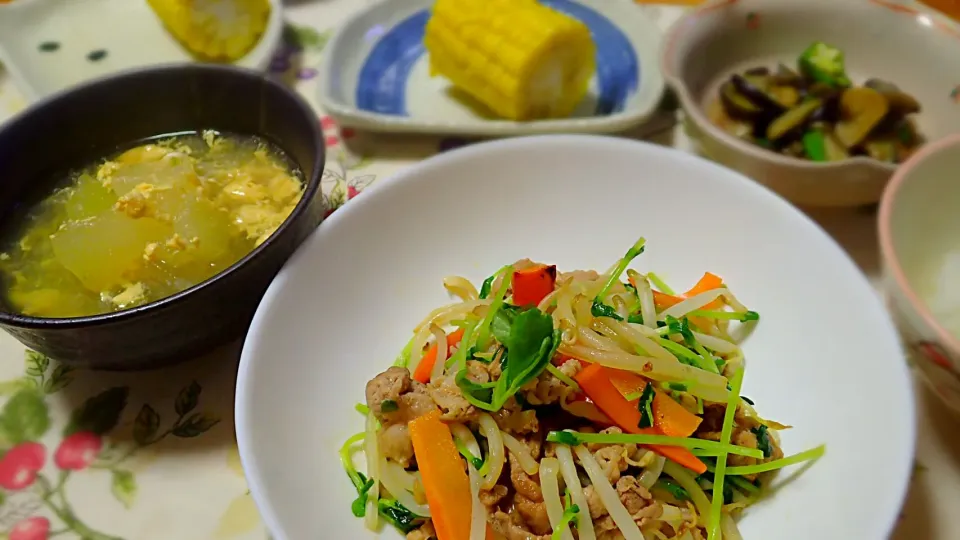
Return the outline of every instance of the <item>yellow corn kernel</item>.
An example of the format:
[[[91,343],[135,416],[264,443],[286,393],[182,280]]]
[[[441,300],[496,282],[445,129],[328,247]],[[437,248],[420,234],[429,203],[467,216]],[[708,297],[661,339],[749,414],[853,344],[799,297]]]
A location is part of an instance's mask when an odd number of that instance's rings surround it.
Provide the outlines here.
[[[436,0],[426,28],[424,44],[429,56],[431,74],[444,76],[457,87],[485,105],[500,117],[519,121],[543,118],[555,118],[569,115],[583,98],[595,69],[595,47],[588,28],[580,21],[541,5],[534,0]]]
[[[194,55],[203,60],[223,62],[232,62],[242,57],[254,47],[265,30],[271,10],[269,0],[146,0],[167,29],[178,41]]]

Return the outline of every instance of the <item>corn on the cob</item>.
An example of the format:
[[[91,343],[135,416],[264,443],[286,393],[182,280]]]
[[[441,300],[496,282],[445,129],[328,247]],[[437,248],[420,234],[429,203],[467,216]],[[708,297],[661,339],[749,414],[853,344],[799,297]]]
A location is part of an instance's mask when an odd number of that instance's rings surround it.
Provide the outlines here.
[[[582,22],[541,5],[534,0],[436,0],[425,31],[424,45],[429,54],[430,74],[444,76],[455,85],[485,105],[499,116],[515,121],[568,116],[582,99],[595,69],[595,47],[588,28]]]
[[[146,0],[167,28],[176,39],[194,55],[203,60],[229,62],[239,59],[255,46],[266,27],[271,8],[269,0]]]

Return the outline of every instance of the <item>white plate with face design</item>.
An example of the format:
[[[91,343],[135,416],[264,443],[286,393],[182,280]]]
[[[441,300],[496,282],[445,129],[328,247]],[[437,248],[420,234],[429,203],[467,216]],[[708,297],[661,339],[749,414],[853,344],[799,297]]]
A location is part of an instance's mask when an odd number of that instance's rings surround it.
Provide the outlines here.
[[[32,102],[81,82],[131,68],[160,64],[196,61],[165,28],[145,0],[14,0],[7,4],[0,4],[0,59],[27,100]],[[238,66],[265,70],[275,48],[281,39],[283,28],[282,4],[280,0],[271,0],[271,12],[268,24],[260,40],[248,54],[236,62]]]

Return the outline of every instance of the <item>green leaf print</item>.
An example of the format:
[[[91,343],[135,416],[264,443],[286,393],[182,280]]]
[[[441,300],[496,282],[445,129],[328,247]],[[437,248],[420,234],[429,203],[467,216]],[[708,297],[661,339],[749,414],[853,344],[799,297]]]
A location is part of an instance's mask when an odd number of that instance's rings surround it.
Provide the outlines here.
[[[19,378],[0,382],[0,396],[7,396],[15,394],[20,391],[25,389],[32,390],[36,390],[37,386],[33,380],[28,378]]]
[[[57,392],[67,386],[73,379],[72,374],[73,368],[63,365],[58,365],[51,374],[49,378],[45,381],[43,389],[45,393],[52,394]]]
[[[198,403],[199,396],[201,392],[201,387],[196,381],[192,381],[189,386],[183,388],[178,395],[175,404],[175,410],[179,416],[183,416],[194,410]]]
[[[307,26],[290,25],[285,28],[285,40],[299,45],[305,49],[310,49],[318,51],[322,50],[328,42],[332,32],[330,29],[319,33],[315,28]]]
[[[129,391],[129,387],[114,387],[88,399],[79,407],[73,411],[70,421],[64,430],[64,436],[83,431],[88,431],[102,435],[107,433],[115,427],[126,404]]]
[[[38,392],[24,389],[18,392],[4,404],[0,417],[0,431],[6,440],[13,444],[17,444],[26,441],[35,441],[41,438],[50,427],[50,418],[46,403]]]
[[[35,377],[42,377],[49,366],[50,360],[47,356],[32,350],[27,350],[25,353],[26,374]]]
[[[158,430],[160,422],[160,416],[150,405],[144,404],[141,408],[135,420],[133,430],[133,438],[137,444],[143,446],[151,443]]]
[[[137,493],[137,485],[135,477],[132,472],[120,469],[113,469],[112,475],[111,491],[115,498],[124,505],[127,509],[131,508]]]
[[[183,438],[190,438],[198,436],[207,431],[220,422],[219,420],[203,413],[196,413],[187,418],[184,422],[174,427],[172,431],[173,435]]]

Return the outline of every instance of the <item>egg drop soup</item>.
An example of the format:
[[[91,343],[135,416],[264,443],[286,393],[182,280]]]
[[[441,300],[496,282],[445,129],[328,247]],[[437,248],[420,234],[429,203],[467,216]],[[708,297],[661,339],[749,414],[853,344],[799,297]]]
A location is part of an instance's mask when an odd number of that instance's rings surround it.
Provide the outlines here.
[[[117,311],[152,302],[189,288],[223,271],[269,238],[290,214],[303,194],[302,174],[277,147],[260,138],[206,131],[155,139],[74,172],[51,194],[30,208],[0,244],[0,270],[9,307],[25,315],[50,318],[85,316]]]

